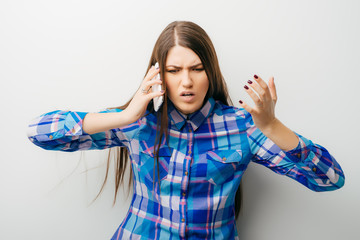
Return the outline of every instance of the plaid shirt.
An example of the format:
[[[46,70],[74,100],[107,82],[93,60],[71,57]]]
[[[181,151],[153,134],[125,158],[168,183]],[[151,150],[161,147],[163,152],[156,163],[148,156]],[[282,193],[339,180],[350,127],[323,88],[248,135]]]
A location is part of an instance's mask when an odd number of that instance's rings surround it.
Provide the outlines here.
[[[266,166],[276,173],[290,177],[314,191],[330,191],[342,187],[344,183],[344,175],[339,165],[326,149],[299,135],[299,145],[294,149],[285,153],[269,139],[254,125],[251,115],[243,109],[225,105],[210,98],[199,111],[187,116],[177,111],[169,100],[169,141],[162,143],[159,153],[159,166],[161,193],[154,175],[154,159],[153,153],[156,131],[156,115],[150,114],[125,127],[89,135],[82,130],[82,124],[86,112],[55,111],[42,115],[31,123],[28,130],[29,139],[35,144],[45,149],[52,150],[71,151],[108,148],[118,146],[126,147],[131,153],[130,157],[134,176],[133,188],[134,190],[131,205],[125,218],[111,239],[238,239],[235,218],[234,198],[242,176],[250,161]],[[117,109],[103,111],[106,112],[122,111]],[[157,166],[155,172],[157,177]]]

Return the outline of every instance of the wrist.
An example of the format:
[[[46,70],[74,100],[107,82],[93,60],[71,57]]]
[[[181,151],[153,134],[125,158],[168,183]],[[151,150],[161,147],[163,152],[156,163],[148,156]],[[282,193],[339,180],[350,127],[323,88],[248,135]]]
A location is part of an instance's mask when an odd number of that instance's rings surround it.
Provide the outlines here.
[[[270,139],[278,146],[284,151],[288,151],[293,149],[298,145],[299,141],[298,137],[295,134],[295,133],[285,126],[281,121],[276,118],[270,122],[264,129],[260,129],[260,131],[262,131],[264,135]]]
[[[261,128],[259,128],[261,132],[267,136],[268,137],[272,135],[281,124],[281,122],[275,117],[274,119],[270,121],[267,125]]]
[[[125,108],[122,112],[121,110],[121,119],[124,119],[127,124],[128,125],[133,123],[137,121],[142,117],[143,117],[143,113],[141,113],[137,111],[134,112],[133,109],[129,108]]]
[[[133,120],[133,117],[132,119],[130,112],[129,114],[129,110],[125,109],[124,110],[118,113],[118,122],[122,124],[120,124],[121,126],[119,127],[122,127],[130,124],[136,121],[137,120]]]

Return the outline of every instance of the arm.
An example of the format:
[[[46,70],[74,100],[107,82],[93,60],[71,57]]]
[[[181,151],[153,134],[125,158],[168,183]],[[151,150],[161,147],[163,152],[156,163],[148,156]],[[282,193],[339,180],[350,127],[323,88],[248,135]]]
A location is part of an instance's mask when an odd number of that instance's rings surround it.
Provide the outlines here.
[[[269,87],[262,79],[255,75],[254,82],[248,81],[250,88],[247,85],[243,86],[255,103],[255,107],[251,107],[241,101],[240,104],[251,114],[248,114],[248,137],[252,154],[253,154],[253,161],[261,164],[280,174],[286,175],[303,184],[314,191],[326,191],[338,189],[344,185],[344,174],[340,166],[327,150],[321,146],[313,143],[309,140],[295,133],[289,129],[275,117],[274,110],[277,99],[276,91],[273,77],[269,82]]]
[[[91,149],[102,149],[117,146],[127,146],[129,141],[134,137],[140,125],[139,119],[143,116],[151,99],[163,95],[163,91],[160,92],[144,93],[139,89],[148,89],[155,84],[161,84],[160,80],[150,81],[161,70],[151,67],[143,81],[140,87],[125,110],[115,109],[106,111],[99,113],[74,112],[66,111],[56,111],[44,114],[33,120],[28,129],[28,137],[33,143],[45,149],[52,150],[71,151]]]
[[[106,131],[110,129],[119,128],[126,126],[133,122],[129,116],[130,115],[126,113],[126,109],[125,111],[102,113],[87,113],[83,121],[83,129],[86,133],[91,134]]]
[[[57,110],[49,113],[44,114],[33,120],[29,125],[28,132],[27,132],[29,140],[33,142],[36,145],[47,150],[53,150],[68,151],[70,152],[79,150],[102,149],[118,146],[127,146],[127,144],[136,133],[139,125],[139,121],[122,128],[114,128],[89,135],[83,128],[84,118],[92,113],[64,111]],[[123,110],[116,109],[108,110],[96,114],[99,114],[105,117],[108,115],[121,114]]]
[[[333,156],[322,146],[314,143],[306,138],[298,134],[293,132],[299,144],[289,151],[284,151],[276,144],[256,127],[249,113],[245,113],[247,116],[247,135],[248,137],[250,150],[252,154],[252,161],[266,167],[279,174],[287,176],[302,184],[313,191],[329,191],[339,189],[344,185],[345,177],[343,172],[340,166]]]

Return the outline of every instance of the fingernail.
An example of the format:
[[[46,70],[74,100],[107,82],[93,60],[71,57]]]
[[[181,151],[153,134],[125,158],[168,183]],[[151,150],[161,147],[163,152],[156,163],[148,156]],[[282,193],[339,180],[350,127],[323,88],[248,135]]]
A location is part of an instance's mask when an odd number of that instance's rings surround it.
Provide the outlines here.
[[[239,100],[239,103],[242,104],[244,102],[241,100]]]
[[[159,63],[157,61],[155,64],[155,68],[158,69],[159,69]]]
[[[250,84],[252,84],[252,81],[250,80],[246,81]]]
[[[253,76],[255,77],[253,78],[258,79],[258,76],[256,75]]]
[[[159,92],[163,93],[166,91],[162,90]]]
[[[247,91],[249,88],[246,84],[244,87]]]

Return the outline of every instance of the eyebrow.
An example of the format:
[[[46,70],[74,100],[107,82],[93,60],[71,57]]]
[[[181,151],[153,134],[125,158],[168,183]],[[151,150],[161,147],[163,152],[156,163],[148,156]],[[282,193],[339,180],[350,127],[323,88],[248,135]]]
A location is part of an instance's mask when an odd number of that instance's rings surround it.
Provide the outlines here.
[[[202,63],[200,63],[190,66],[190,68],[193,68],[203,65]],[[181,67],[174,65],[169,65],[165,67],[169,68],[167,67],[181,68]]]

